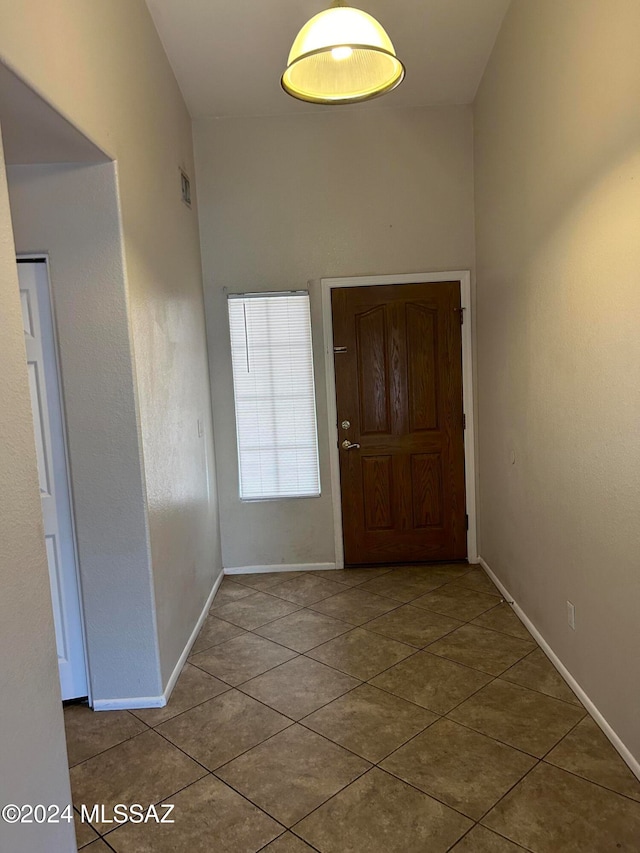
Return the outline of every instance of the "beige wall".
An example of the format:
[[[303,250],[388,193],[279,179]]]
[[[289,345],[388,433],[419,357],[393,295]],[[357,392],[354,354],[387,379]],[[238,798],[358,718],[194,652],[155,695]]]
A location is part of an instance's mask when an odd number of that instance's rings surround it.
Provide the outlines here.
[[[207,318],[209,333],[224,565],[228,567],[259,565],[333,562],[335,556],[329,468],[322,322],[319,286],[320,277],[402,273],[472,268],[473,262],[472,128],[470,107],[453,107],[441,109],[394,109],[372,112],[354,110],[314,112],[294,117],[196,120],[194,126]],[[232,378],[225,293],[305,288],[312,279],[311,289],[322,492],[321,498],[242,504],[239,499]]]
[[[52,803],[62,807],[71,802],[56,655],[54,629],[37,474],[32,416],[27,379],[24,337],[5,172],[0,139],[0,390],[0,576],[3,582],[0,598],[0,644],[3,651],[0,673],[0,752],[2,767],[0,774],[0,803]],[[0,821],[0,849],[18,853],[71,853],[75,848],[73,824],[14,826]]]
[[[640,419],[640,287],[640,54],[636,46],[640,25],[640,4],[635,0],[513,0],[474,105],[475,130],[481,553],[634,756],[640,760],[640,726],[638,721],[640,624],[640,443],[637,436]],[[567,625],[566,599],[576,604],[576,632]]]
[[[143,0],[113,0],[88,4],[85,0],[24,0],[18,11],[12,0],[0,0],[0,57],[84,133],[117,160],[131,328],[137,378],[137,394],[144,463],[147,509],[163,684],[168,679],[199,615],[220,566],[214,467],[197,218],[181,201],[179,166],[193,176],[191,125],[185,105]],[[198,437],[197,419],[203,421],[204,437]]]
[[[55,313],[73,498],[92,695],[96,702],[142,696],[156,696],[161,692],[152,580],[150,571],[141,448],[137,430],[137,413],[114,163],[101,165],[17,166],[7,168],[15,245],[18,252],[47,251],[50,263],[50,283]]]

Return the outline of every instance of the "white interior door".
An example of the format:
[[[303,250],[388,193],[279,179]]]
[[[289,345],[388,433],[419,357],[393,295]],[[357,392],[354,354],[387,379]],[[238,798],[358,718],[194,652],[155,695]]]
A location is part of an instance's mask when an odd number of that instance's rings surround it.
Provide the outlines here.
[[[87,696],[87,683],[81,611],[67,466],[64,428],[47,267],[45,262],[19,260],[18,270],[39,478],[57,646],[58,660],[63,700]]]

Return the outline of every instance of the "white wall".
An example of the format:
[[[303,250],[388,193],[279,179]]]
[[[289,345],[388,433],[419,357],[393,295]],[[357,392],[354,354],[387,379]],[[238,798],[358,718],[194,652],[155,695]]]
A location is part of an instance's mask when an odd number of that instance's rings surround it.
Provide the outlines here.
[[[334,557],[319,279],[323,277],[472,268],[474,261],[471,110],[465,106],[439,109],[395,109],[372,112],[355,110],[314,112],[294,117],[196,120],[194,126],[207,318],[209,334],[224,566],[229,567],[285,563],[333,562]],[[242,504],[239,499],[232,377],[225,293],[304,288],[314,279],[311,289],[322,492],[321,498]]]
[[[179,166],[193,176],[191,124],[184,102],[143,0],[113,0],[91,4],[83,0],[23,0],[18,9],[12,0],[0,0],[0,57],[72,123],[116,159],[122,219],[131,331],[134,351],[139,419],[143,451],[147,509],[163,684],[168,679],[221,568],[197,216],[181,202]],[[203,420],[204,438],[198,437],[197,418]]]
[[[0,677],[0,752],[3,770],[0,774],[0,803],[52,803],[62,807],[71,802],[46,555],[37,474],[32,416],[27,380],[24,337],[5,172],[0,139],[0,365],[0,436],[0,575],[3,584],[0,599],[0,644],[3,650]],[[70,853],[76,849],[73,824],[19,826],[0,822],[0,849],[18,853]]]
[[[514,0],[505,20],[475,103],[475,132],[481,553],[636,759],[640,759],[638,700],[640,693],[640,441],[640,333],[640,54],[636,46],[640,25],[640,4],[635,0]],[[566,599],[576,604],[576,632],[567,625]]]
[[[142,465],[142,452],[137,429],[137,411],[114,163],[109,165],[16,166],[7,168],[15,244],[18,252],[46,251],[50,259],[50,281],[57,328],[77,540],[93,699],[100,701],[161,694],[159,666]]]

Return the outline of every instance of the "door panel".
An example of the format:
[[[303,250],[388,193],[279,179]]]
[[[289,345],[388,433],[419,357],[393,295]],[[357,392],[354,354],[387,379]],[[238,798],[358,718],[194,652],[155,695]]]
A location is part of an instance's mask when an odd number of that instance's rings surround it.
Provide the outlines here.
[[[416,528],[438,527],[442,525],[444,516],[442,480],[442,459],[441,454],[435,453],[413,454],[411,458],[412,474],[413,516],[413,523]]]
[[[377,308],[356,318],[356,348],[358,360],[358,383],[360,407],[361,434],[386,433],[390,431],[389,417],[387,352],[385,330],[385,316],[383,308]]]
[[[406,307],[406,343],[407,351],[409,428],[411,433],[423,430],[438,429],[438,396],[437,373],[438,368],[437,331],[437,312],[422,305],[410,303]]]
[[[18,271],[24,330],[44,528],[54,620],[62,699],[82,698],[87,695],[87,686],[80,604],[65,448],[63,419],[58,377],[47,269],[46,263],[18,262]]]
[[[466,532],[463,429],[460,290],[458,281],[437,283],[333,289],[332,296],[337,406],[340,443],[341,490],[345,562],[350,565],[374,563],[458,559],[466,558]],[[342,448],[343,440],[360,447]]]
[[[362,484],[364,499],[364,522],[366,530],[393,529],[392,470],[392,456],[369,456],[362,459]]]

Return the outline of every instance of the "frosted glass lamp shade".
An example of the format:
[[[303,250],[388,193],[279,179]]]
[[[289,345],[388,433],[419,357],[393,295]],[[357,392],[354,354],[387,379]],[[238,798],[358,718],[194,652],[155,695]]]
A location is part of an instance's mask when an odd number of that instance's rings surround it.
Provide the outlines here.
[[[281,82],[285,92],[303,101],[327,104],[351,103],[365,100],[392,90],[402,82],[405,72],[403,64],[397,59],[393,45],[383,27],[370,15],[356,8],[345,6],[334,6],[311,18],[302,28],[293,43]]]

